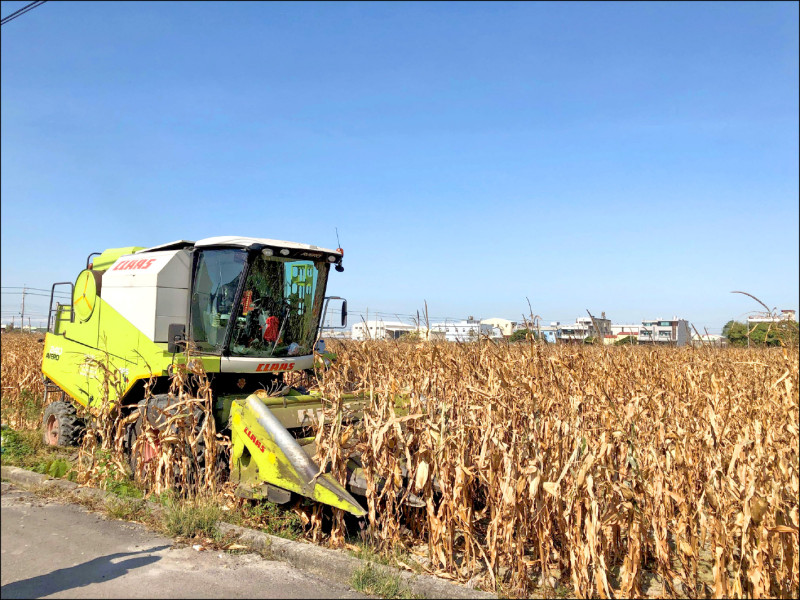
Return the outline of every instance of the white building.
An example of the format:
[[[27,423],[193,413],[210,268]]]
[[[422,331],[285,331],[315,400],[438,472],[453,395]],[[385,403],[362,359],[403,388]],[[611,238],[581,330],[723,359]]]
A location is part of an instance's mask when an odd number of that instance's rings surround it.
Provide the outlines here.
[[[638,337],[641,327],[641,323],[637,324],[610,324],[610,331],[611,335],[621,337],[628,337],[626,336]]]
[[[692,346],[727,346],[729,342],[724,336],[717,334],[693,334],[691,340]]]
[[[339,330],[331,328],[323,330],[321,338],[326,339],[351,339],[351,334],[352,332],[345,329],[339,329]]]
[[[394,339],[398,339],[402,336],[409,333],[418,331],[417,325],[411,325],[396,321],[370,320],[370,321],[354,323],[351,330],[351,339],[356,340],[362,340],[371,339],[375,340]]]
[[[783,309],[779,314],[758,313],[748,316],[748,324],[755,323],[774,323],[788,320],[791,321],[796,321],[796,311],[792,309]]]
[[[610,326],[610,320],[603,317],[599,318],[595,317],[593,322],[592,318],[588,317],[579,317],[574,324],[565,324],[560,326],[557,332],[557,340],[567,342],[576,342],[585,340],[588,336],[603,339],[611,333]]]
[[[681,346],[688,344],[691,340],[689,324],[687,320],[674,317],[669,320],[660,319],[652,320],[643,320],[641,326],[639,334],[639,341],[642,343],[663,343]]]
[[[478,341],[483,335],[492,337],[494,330],[494,326],[487,324],[483,324],[471,317],[465,321],[454,322],[434,323],[430,325],[431,339],[440,339],[443,334],[445,341],[456,342],[461,342]]]
[[[606,335],[604,339],[604,344],[612,344],[627,337],[631,337],[638,341],[641,324],[611,324],[609,328],[610,330],[610,334]]]
[[[506,338],[511,336],[517,325],[517,323],[506,319],[498,318],[481,319],[480,324],[489,326],[492,330],[491,337],[496,338]]]

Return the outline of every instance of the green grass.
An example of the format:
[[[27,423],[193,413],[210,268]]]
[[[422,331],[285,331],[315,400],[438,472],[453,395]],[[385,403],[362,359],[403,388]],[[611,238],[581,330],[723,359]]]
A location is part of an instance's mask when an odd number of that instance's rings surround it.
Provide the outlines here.
[[[221,518],[222,514],[220,507],[211,500],[205,499],[195,499],[180,501],[170,500],[165,503],[165,509],[162,515],[160,526],[164,533],[173,537],[206,537],[215,538],[219,536],[217,521]]]
[[[413,572],[418,574],[423,572],[424,570],[415,557],[407,551],[399,547],[394,549],[392,553],[387,556],[378,552],[369,544],[358,539],[349,538],[347,541],[357,547],[357,550],[347,550],[351,555],[362,560],[394,567],[405,569],[409,567]]]
[[[304,528],[300,517],[289,510],[283,509],[279,506],[267,501],[256,501],[252,503],[246,503],[239,511],[231,511],[224,515],[225,520],[240,525],[252,527],[276,536],[292,540],[302,539]]]
[[[354,545],[358,547],[357,551],[350,550],[349,552],[354,556],[359,559],[387,565],[389,564],[388,559],[376,552],[368,545],[361,542],[355,542]]]
[[[362,593],[389,599],[401,598],[403,599],[418,598],[419,596],[412,594],[403,584],[400,575],[389,575],[374,567],[372,563],[368,562],[363,566],[356,570],[351,577],[350,585],[355,590]]]
[[[35,431],[15,430],[5,427],[2,431],[2,460],[4,464],[10,464],[19,465],[24,462],[28,462],[33,457],[40,453],[44,447],[44,444],[39,433]]]
[[[131,521],[144,521],[151,515],[143,501],[126,497],[114,497],[106,500],[104,508],[105,512],[110,516],[116,519]]]
[[[56,448],[45,445],[39,430],[13,430],[5,427],[2,431],[2,464],[19,467],[56,478],[66,477],[74,481],[75,475],[68,457],[74,453],[74,449]]]
[[[143,498],[143,493],[142,491],[133,480],[128,479],[120,481],[121,480],[107,479],[105,482],[105,489],[108,491],[125,498],[139,499]]]

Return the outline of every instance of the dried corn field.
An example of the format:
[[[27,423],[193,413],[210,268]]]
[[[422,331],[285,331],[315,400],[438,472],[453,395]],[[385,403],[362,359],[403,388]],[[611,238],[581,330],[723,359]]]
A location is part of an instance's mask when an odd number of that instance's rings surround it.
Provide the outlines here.
[[[359,454],[368,486],[366,539],[383,552],[417,554],[430,572],[515,595],[532,594],[541,583],[568,585],[579,596],[625,597],[657,594],[696,597],[796,597],[800,591],[798,571],[798,349],[739,349],[507,345],[484,341],[479,344],[331,343],[339,359],[323,374],[320,385],[329,402],[318,434],[318,460],[344,483],[347,457]],[[155,493],[177,481],[229,497],[213,470],[190,462],[199,455],[204,465],[215,465],[227,442],[211,426],[209,389],[205,374],[195,368],[177,371],[172,392],[179,402],[168,414],[177,435],[161,439],[158,455],[146,477]],[[15,427],[37,427],[41,413],[40,345],[33,336],[3,334],[3,420]],[[85,442],[82,481],[98,481],[111,462],[117,477],[124,473],[123,435],[134,417],[112,412],[94,421]],[[347,421],[340,394],[356,390],[370,394],[360,422]],[[346,544],[344,516],[336,510],[327,542],[336,547]],[[309,536],[322,540],[322,507],[310,514]],[[403,497],[411,492],[425,502],[423,509],[402,504]],[[153,432],[148,425],[132,447],[137,449]]]
[[[2,386],[2,401],[0,408],[3,422],[14,428],[35,428],[41,424],[44,388],[41,370],[43,344],[37,341],[44,336],[21,333],[2,333],[2,360],[0,360],[0,386]]]
[[[627,597],[643,595],[646,581],[658,581],[662,594],[695,597],[796,597],[800,591],[798,572],[798,350],[761,350],[630,347],[609,348],[498,344],[396,344],[388,342],[337,343],[338,362],[324,376],[323,391],[333,401],[317,440],[322,443],[318,458],[341,477],[348,454],[360,453],[369,486],[368,507],[371,539],[386,552],[426,542],[431,569],[463,581],[472,578],[515,594],[531,593],[537,583],[558,580],[578,596]],[[359,426],[335,418],[338,393],[361,389],[372,395]],[[409,491],[424,499],[426,508],[412,509],[398,502]],[[332,543],[342,543],[342,529],[333,528]]]

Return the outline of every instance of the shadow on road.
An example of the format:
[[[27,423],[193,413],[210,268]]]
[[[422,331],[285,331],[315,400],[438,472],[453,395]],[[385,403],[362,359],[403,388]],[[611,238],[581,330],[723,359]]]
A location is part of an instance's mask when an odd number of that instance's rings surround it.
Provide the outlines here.
[[[164,545],[135,552],[128,552],[116,553],[96,558],[81,564],[66,568],[59,569],[47,574],[37,576],[3,585],[0,589],[0,595],[3,599],[22,598],[34,598],[46,596],[67,590],[107,581],[121,576],[132,570],[160,560],[160,556],[145,556],[133,557],[117,562],[112,561],[122,557],[146,553],[151,553],[168,548],[170,546]]]

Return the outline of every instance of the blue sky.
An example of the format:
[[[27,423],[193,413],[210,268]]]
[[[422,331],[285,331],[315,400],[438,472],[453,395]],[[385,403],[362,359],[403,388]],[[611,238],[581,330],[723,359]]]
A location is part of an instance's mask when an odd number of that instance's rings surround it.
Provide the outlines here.
[[[20,308],[15,286],[49,287],[52,282],[74,279],[91,251],[221,235],[268,237],[336,247],[335,226],[345,250],[344,273],[332,276],[329,293],[348,297],[351,309],[410,314],[428,303],[431,316],[520,318],[529,306],[546,321],[567,321],[603,310],[615,323],[678,315],[712,331],[760,306],[731,290],[745,290],[778,308],[798,308],[798,113],[798,3],[173,3],[49,2],[2,27],[2,114],[1,159],[3,321]],[[28,311],[47,312],[44,296],[28,298]],[[3,17],[27,2],[2,2]]]

